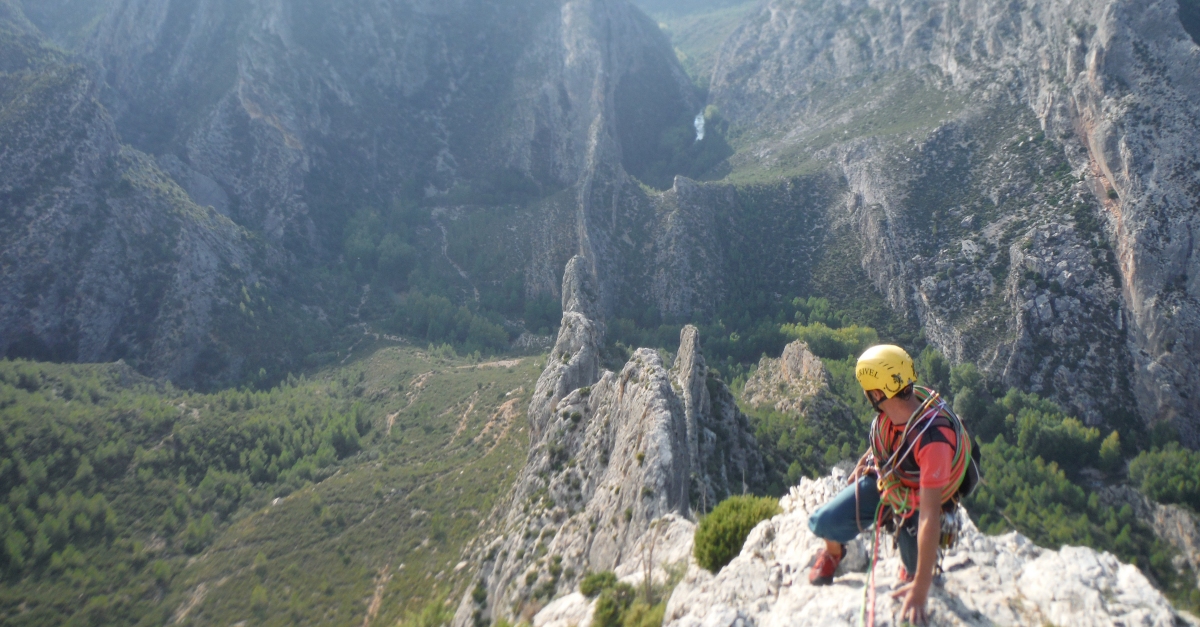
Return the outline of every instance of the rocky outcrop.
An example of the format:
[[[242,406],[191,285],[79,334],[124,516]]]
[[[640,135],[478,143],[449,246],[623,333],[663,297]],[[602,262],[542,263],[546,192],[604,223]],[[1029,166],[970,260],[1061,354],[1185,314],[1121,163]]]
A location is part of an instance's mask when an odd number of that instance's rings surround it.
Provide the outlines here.
[[[1197,447],[1197,397],[1181,391],[1197,376],[1197,249],[1193,235],[1200,196],[1192,147],[1200,137],[1200,47],[1183,31],[1174,0],[1049,0],[1019,4],[982,0],[947,4],[861,0],[798,4],[780,0],[764,3],[725,44],[712,79],[712,99],[749,143],[732,160],[733,169],[787,172],[798,161],[829,168],[845,180],[843,201],[827,210],[859,242],[861,267],[896,311],[919,317],[930,339],[952,358],[978,361],[1006,383],[1055,397],[1092,422],[1136,412],[1148,421],[1175,420],[1186,443]]]
[[[856,423],[855,413],[830,389],[830,375],[818,357],[812,353],[804,341],[794,341],[786,346],[780,358],[763,357],[747,379],[741,397],[742,403],[758,412],[777,412],[819,433],[827,429],[831,433],[839,433]]]
[[[829,389],[829,375],[819,358],[810,352],[806,343],[796,340],[786,346],[780,358],[763,357],[756,371],[747,379],[743,393],[743,401],[755,407],[770,407],[781,413],[805,413],[806,402]]]
[[[1099,493],[1102,501],[1116,508],[1127,506],[1131,507],[1137,520],[1142,521],[1153,530],[1156,536],[1174,548],[1178,552],[1173,565],[1177,572],[1185,573],[1189,568],[1194,578],[1200,571],[1200,522],[1196,515],[1176,505],[1165,505],[1153,501],[1130,486],[1119,485],[1105,487]]]
[[[1165,627],[1187,624],[1135,566],[1120,563],[1114,556],[1085,548],[1065,547],[1058,551],[1041,550],[1016,532],[994,538],[983,535],[967,520],[957,546],[945,554],[942,564],[945,571],[930,596],[931,625],[1151,625]],[[855,625],[863,609],[866,562],[861,544],[854,548],[846,568],[830,587],[809,586],[806,572],[821,541],[808,531],[807,516],[845,485],[845,475],[836,469],[833,476],[817,480],[804,479],[781,502],[785,513],[759,524],[750,534],[740,555],[714,576],[693,564],[669,601],[664,625],[670,627],[756,625]],[[890,598],[900,560],[884,538],[882,556],[875,570],[875,624],[896,626],[900,603]]]
[[[674,514],[669,514],[651,524],[650,532],[637,541],[630,554],[630,558],[621,564],[614,572],[619,581],[640,589],[648,583],[655,586],[672,585],[685,573],[692,554],[696,523]],[[591,623],[597,602],[596,598],[588,598],[579,592],[572,592],[554,600],[534,615],[532,623],[535,627],[588,627]]]
[[[599,370],[599,350],[604,326],[582,314],[593,306],[584,288],[590,279],[581,258],[569,264],[564,285],[564,318],[556,346],[537,385],[529,416],[532,427],[530,456],[508,500],[496,512],[495,528],[477,541],[474,558],[478,566],[478,585],[487,598],[468,593],[460,604],[454,623],[460,626],[503,617],[528,619],[562,591],[572,590],[585,572],[636,568],[637,559],[647,559],[646,537],[688,535],[673,528],[692,525],[686,520],[730,494],[739,493],[763,481],[763,465],[748,424],[722,382],[708,376],[694,327],[685,327],[674,367],[669,369],[655,350],[638,349],[620,373]],[[652,563],[662,564],[669,550]]]

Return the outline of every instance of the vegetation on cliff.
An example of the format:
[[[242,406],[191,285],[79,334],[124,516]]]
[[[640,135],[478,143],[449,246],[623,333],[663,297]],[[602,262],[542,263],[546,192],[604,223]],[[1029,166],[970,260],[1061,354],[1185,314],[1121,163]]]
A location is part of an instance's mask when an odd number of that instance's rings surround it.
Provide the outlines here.
[[[228,624],[250,619],[275,624],[321,617],[324,624],[362,624],[361,600],[377,592],[387,603],[378,617],[395,619],[442,599],[459,583],[453,561],[523,460],[523,415],[537,367],[533,359],[490,365],[408,349],[386,349],[363,361],[300,378],[292,377],[269,391],[232,390],[200,395],[140,377],[125,366],[66,366],[0,360],[0,622],[13,625],[102,624],[162,624],[185,611],[204,622]]]
[[[731,497],[723,501],[701,519],[696,531],[693,552],[698,564],[714,574],[739,554],[751,530],[761,522],[782,512],[777,499],[744,495]]]

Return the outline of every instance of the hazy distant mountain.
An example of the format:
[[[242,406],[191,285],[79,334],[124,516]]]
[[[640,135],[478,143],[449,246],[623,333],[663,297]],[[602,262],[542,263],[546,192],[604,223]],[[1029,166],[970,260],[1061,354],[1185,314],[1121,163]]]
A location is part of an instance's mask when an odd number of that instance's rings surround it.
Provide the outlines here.
[[[722,17],[743,20],[712,46],[706,97],[689,81],[665,36],[642,12],[619,0],[516,2],[271,2],[120,0],[86,21],[68,1],[30,9],[41,29],[71,46],[97,101],[114,121],[118,140],[145,154],[195,202],[249,233],[263,261],[251,264],[284,308],[322,321],[361,312],[356,284],[372,283],[366,313],[386,316],[392,294],[418,289],[473,303],[519,326],[525,302],[557,298],[563,265],[582,253],[597,277],[598,301],[605,314],[645,321],[707,319],[728,306],[761,316],[794,295],[824,294],[861,309],[858,295],[880,298],[954,360],[979,361],[995,380],[1053,396],[1091,421],[1176,420],[1193,446],[1198,398],[1185,391],[1196,378],[1196,248],[1190,236],[1198,199],[1192,150],[1197,131],[1197,44],[1183,28],[1195,6],[1172,1],[1047,0],[1020,7],[981,0],[952,7],[858,0],[818,3],[773,1]],[[241,346],[186,339],[175,360],[140,338],[117,341],[90,307],[61,323],[57,305],[33,323],[15,303],[46,298],[42,285],[4,274],[11,314],[0,331],[4,347],[33,343],[63,357],[135,356],[144,371],[181,377],[199,364],[226,378],[239,371]],[[216,319],[193,328],[162,312],[146,312],[154,336],[179,337],[178,328],[216,329]],[[714,2],[641,4],[647,11],[709,10]],[[63,328],[94,329],[86,351]],[[705,141],[697,141],[696,115],[704,111]]]

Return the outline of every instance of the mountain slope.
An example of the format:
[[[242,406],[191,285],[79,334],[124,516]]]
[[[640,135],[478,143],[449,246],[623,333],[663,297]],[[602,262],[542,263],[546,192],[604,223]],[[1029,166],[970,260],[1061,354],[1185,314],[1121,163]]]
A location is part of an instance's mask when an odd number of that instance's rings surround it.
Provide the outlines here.
[[[1193,360],[1196,261],[1193,239],[1197,186],[1190,146],[1197,138],[1199,48],[1182,28],[1175,2],[1041,2],[1023,6],[983,1],[954,5],[854,1],[818,4],[769,1],[726,42],[712,80],[712,99],[729,122],[738,154],[730,159],[730,180],[750,181],[830,169],[844,181],[829,220],[846,225],[870,281],[896,310],[918,317],[932,342],[956,360],[978,361],[1005,383],[1052,395],[1093,421],[1138,413],[1147,421],[1173,420],[1185,441],[1195,446],[1194,398],[1177,393],[1196,375]]]
[[[113,624],[161,625],[186,618],[193,624],[363,624],[366,619],[393,623],[463,589],[466,573],[454,568],[497,498],[510,487],[525,454],[525,409],[537,372],[534,357],[489,363],[381,343],[363,347],[368,356],[261,392],[227,391],[210,395],[191,393],[141,377],[124,365],[53,365],[0,361],[0,487],[4,504],[0,506],[0,621],[7,625]]]
[[[86,68],[50,44],[8,3],[2,29],[4,96],[0,111],[0,190],[3,272],[0,282],[0,346],[9,356],[95,362],[127,358],[140,370],[167,376],[189,385],[210,385],[302,358],[307,336],[320,333],[294,314],[294,305],[277,297],[278,276],[264,277],[262,269],[279,267],[280,255],[216,212],[199,206],[148,156],[121,144],[110,116],[98,100],[100,88]],[[290,349],[262,348],[288,336],[299,339]],[[288,325],[282,333],[273,325]]]

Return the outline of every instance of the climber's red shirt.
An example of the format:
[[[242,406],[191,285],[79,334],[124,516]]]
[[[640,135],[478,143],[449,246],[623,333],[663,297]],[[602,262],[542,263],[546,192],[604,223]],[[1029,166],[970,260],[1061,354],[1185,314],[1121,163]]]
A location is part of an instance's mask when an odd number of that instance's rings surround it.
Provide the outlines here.
[[[948,442],[925,442],[928,438],[923,436],[912,454],[920,470],[920,487],[940,489],[944,487],[954,479],[952,475],[954,454],[957,441],[953,427],[936,427]],[[890,430],[891,441],[896,441],[903,437],[904,425],[896,425],[884,414],[882,424],[883,429]],[[915,490],[916,502],[919,504],[919,494]]]

